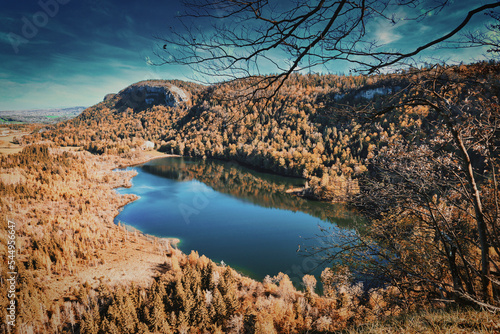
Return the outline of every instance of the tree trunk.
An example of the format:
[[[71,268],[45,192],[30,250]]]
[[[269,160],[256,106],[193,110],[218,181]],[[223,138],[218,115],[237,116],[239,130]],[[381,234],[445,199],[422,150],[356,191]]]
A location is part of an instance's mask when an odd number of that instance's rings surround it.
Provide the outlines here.
[[[489,303],[492,299],[493,295],[493,291],[491,281],[489,280],[490,270],[490,255],[489,244],[487,234],[487,229],[480,194],[475,180],[473,168],[471,160],[463,141],[462,137],[458,131],[450,124],[448,124],[461,154],[462,158],[462,165],[466,173],[471,192],[475,212],[475,216],[479,237],[481,253],[481,277],[483,298],[485,302]]]

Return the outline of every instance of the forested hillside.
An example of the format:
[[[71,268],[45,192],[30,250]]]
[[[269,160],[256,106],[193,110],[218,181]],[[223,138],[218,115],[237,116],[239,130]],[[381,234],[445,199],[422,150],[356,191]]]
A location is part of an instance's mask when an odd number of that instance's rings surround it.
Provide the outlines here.
[[[93,153],[122,153],[141,146],[144,141],[153,141],[159,150],[180,155],[234,160],[253,166],[286,175],[303,177],[309,180],[309,194],[322,199],[344,199],[348,195],[359,193],[358,178],[366,172],[370,160],[384,147],[388,147],[404,141],[408,134],[422,135],[421,127],[434,121],[428,118],[428,106],[401,105],[395,113],[388,113],[374,120],[369,120],[370,113],[391,106],[402,104],[410,97],[419,95],[418,82],[432,78],[433,72],[422,70],[415,70],[404,73],[368,76],[306,75],[294,75],[271,100],[243,100],[228,98],[240,89],[238,82],[206,87],[188,83],[174,82],[190,95],[190,99],[175,105],[155,105],[138,107],[137,96],[111,95],[105,101],[87,109],[77,119],[55,126],[53,130],[42,134],[41,138],[53,140],[56,144],[66,146],[80,146]],[[140,85],[159,86],[173,82],[149,81]],[[456,68],[453,72],[458,81],[462,75]],[[488,64],[480,64],[474,66],[483,67]]]
[[[58,145],[81,146],[93,153],[121,153],[140,146],[146,140],[154,142],[161,151],[188,156],[209,157],[233,160],[282,174],[303,177],[310,180],[310,186],[321,186],[316,195],[321,198],[330,199],[358,192],[358,186],[354,179],[367,170],[367,161],[379,147],[388,145],[401,138],[401,128],[410,128],[418,124],[418,120],[410,114],[383,119],[366,128],[361,125],[362,120],[354,114],[346,114],[344,107],[377,102],[379,98],[408,85],[407,75],[351,76],[321,75],[295,75],[286,83],[284,88],[267,103],[263,101],[253,102],[226,98],[231,91],[239,89],[236,82],[208,87],[182,83],[191,96],[190,102],[177,106],[155,105],[138,111],[133,98],[116,95],[110,96],[107,100],[88,109],[74,120],[56,126],[53,131],[43,133],[42,138],[51,139]],[[154,86],[162,82],[149,82]]]
[[[19,153],[0,157],[0,167],[5,174],[17,176],[17,183],[0,178],[0,226],[6,230],[14,221],[17,252],[13,254],[7,246],[10,234],[3,234],[0,255],[4,264],[13,259],[16,281],[13,292],[0,294],[0,311],[7,315],[12,293],[15,295],[16,314],[14,331],[4,322],[0,324],[0,333],[69,333],[94,334],[125,333],[240,333],[325,332],[344,328],[347,324],[375,319],[381,315],[399,314],[400,308],[391,301],[400,297],[399,291],[391,287],[364,292],[361,284],[351,285],[349,276],[336,276],[330,267],[322,275],[324,295],[318,295],[315,290],[317,279],[305,274],[303,291],[296,288],[289,277],[283,273],[260,282],[243,276],[227,266],[218,265],[195,252],[187,255],[153,237],[130,232],[112,222],[120,207],[133,200],[133,195],[118,195],[112,188],[126,185],[134,173],[127,171],[111,171],[121,165],[137,163],[146,158],[137,152],[124,157],[92,155],[88,153],[35,144],[27,146]],[[12,282],[0,279],[0,288],[6,291],[11,288]]]
[[[246,99],[242,82],[231,82],[208,87],[177,81],[147,81],[132,85],[117,94],[107,95],[104,101],[84,111],[79,117],[24,138],[23,143],[42,142],[56,146],[77,146],[92,153],[94,158],[130,157],[146,148],[149,140],[161,151],[188,156],[231,160],[280,174],[304,177],[308,184],[299,194],[325,200],[350,200],[370,218],[361,235],[351,234],[340,244],[331,245],[337,272],[327,270],[322,280],[327,289],[322,297],[312,293],[315,280],[304,276],[305,293],[293,290],[286,275],[267,280],[261,285],[236,275],[237,288],[228,295],[225,287],[214,287],[206,273],[211,266],[207,260],[194,256],[179,260],[180,265],[166,264],[177,269],[146,289],[136,291],[134,286],[116,290],[96,289],[79,316],[80,327],[84,333],[106,332],[129,326],[113,305],[126,304],[135,331],[183,331],[223,330],[230,332],[284,332],[331,331],[375,317],[426,306],[467,305],[480,306],[494,312],[500,308],[500,237],[498,170],[500,166],[500,65],[494,62],[429,68],[372,76],[293,75],[271,99]],[[1,192],[38,199],[36,187],[48,183],[46,171],[64,178],[68,171],[48,165],[38,174],[21,161],[33,176],[34,189],[2,185]],[[39,258],[27,262],[27,269],[55,270],[60,257],[57,247],[51,259],[51,248],[44,248]],[[352,273],[375,279],[384,289],[364,291],[358,286],[346,284]],[[205,180],[217,189],[233,181],[223,170],[212,170]],[[264,191],[273,185],[254,185],[243,176],[240,191]],[[78,159],[62,154],[60,164],[78,163]],[[184,177],[205,175],[205,170],[192,168]],[[228,275],[221,282],[232,281],[230,272],[219,268],[215,276]],[[27,149],[14,159],[23,159],[31,153]],[[1,160],[7,168],[12,168],[12,159]],[[40,156],[49,158],[45,149],[40,148]],[[129,291],[133,299],[123,297],[125,291]],[[174,173],[170,170],[156,170],[157,173]],[[180,272],[190,278],[179,278]]]

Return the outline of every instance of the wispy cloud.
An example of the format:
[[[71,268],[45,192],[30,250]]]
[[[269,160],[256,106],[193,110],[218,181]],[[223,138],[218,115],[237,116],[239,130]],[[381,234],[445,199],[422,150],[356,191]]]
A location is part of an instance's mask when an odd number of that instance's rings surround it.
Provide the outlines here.
[[[372,31],[373,36],[372,37],[377,41],[379,45],[383,46],[397,42],[399,42],[403,38],[405,29],[409,22],[407,19],[409,15],[403,7],[399,6],[395,6],[392,13],[389,11],[387,12],[388,18],[381,18],[375,21],[372,25],[369,30]]]
[[[175,13],[180,9],[180,1],[150,1],[142,2],[131,0],[84,0],[70,2],[60,6],[58,14],[53,17],[26,43],[19,46],[19,53],[15,53],[8,37],[9,31],[21,35],[23,24],[22,17],[30,18],[41,9],[37,1],[6,1],[0,14],[0,103],[0,109],[26,109],[82,105],[86,106],[99,102],[106,93],[119,91],[131,83],[150,78],[181,79],[195,79],[192,72],[181,66],[151,66],[157,60],[151,51],[158,48],[158,41],[153,37],[168,33],[170,26],[176,27]],[[404,20],[406,13],[401,10],[401,6],[394,6],[395,24],[385,20],[373,22],[368,28],[371,37],[377,39],[382,48],[407,51],[414,49],[417,44],[453,27],[462,19],[468,2],[462,1],[458,10],[442,13],[439,21],[432,21],[432,29],[426,20],[419,22]],[[261,62],[260,70],[263,74],[276,71],[275,62],[286,68],[286,56],[277,51],[269,56],[271,60]],[[482,55],[478,50],[457,51],[454,56],[472,58]],[[429,56],[448,55],[444,50],[433,50]],[[198,20],[196,24],[203,30],[212,28]],[[334,72],[342,71],[347,65],[335,68],[323,67]]]
[[[374,33],[375,37],[379,44],[385,45],[393,43],[401,39],[402,35],[401,34],[397,32],[397,28],[393,25],[388,22],[385,22],[378,24]]]

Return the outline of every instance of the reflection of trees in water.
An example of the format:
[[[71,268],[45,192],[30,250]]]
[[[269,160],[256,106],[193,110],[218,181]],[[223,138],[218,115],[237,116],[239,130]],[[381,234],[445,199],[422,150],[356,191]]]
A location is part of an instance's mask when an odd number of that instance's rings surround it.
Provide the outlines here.
[[[153,161],[142,166],[143,170],[152,174],[179,181],[189,181],[195,179],[209,186],[215,190],[266,208],[276,208],[295,212],[300,211],[329,222],[334,223],[341,227],[354,227],[356,212],[344,205],[313,201],[287,194],[285,190],[303,185],[303,180],[283,177],[278,175],[260,173],[232,162],[226,162],[214,160],[202,160],[179,158],[167,158]]]

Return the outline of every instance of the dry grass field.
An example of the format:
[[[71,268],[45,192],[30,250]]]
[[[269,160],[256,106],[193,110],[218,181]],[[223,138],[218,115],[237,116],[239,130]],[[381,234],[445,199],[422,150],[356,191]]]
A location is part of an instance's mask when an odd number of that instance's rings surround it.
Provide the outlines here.
[[[25,135],[31,133],[24,128],[20,129],[12,129],[8,127],[0,127],[0,155],[4,155],[21,152],[22,147],[18,144],[13,142],[15,137],[19,138]]]

